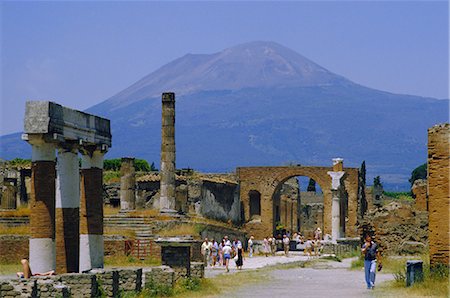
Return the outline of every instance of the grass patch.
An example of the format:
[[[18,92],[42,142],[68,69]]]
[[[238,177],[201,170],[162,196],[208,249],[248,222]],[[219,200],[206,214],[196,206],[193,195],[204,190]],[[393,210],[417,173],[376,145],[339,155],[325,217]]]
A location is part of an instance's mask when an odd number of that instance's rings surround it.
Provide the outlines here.
[[[411,192],[388,192],[384,191],[383,194],[387,197],[392,198],[397,200],[410,201],[410,202],[415,200],[414,199],[411,195]]]
[[[13,226],[0,225],[0,235],[29,235],[30,233],[30,229],[29,225]]]
[[[134,239],[136,237],[136,233],[134,230],[128,229],[122,229],[114,227],[110,227],[106,226],[108,227],[104,227],[104,235],[118,235],[123,236],[130,239]]]
[[[0,275],[14,275],[18,272],[23,271],[22,264],[21,266],[20,262],[16,262],[15,264],[11,264],[3,263],[0,265]]]
[[[11,210],[4,210],[0,211],[0,217],[27,217],[29,216],[31,212],[30,208],[27,207],[29,206],[21,206],[17,209]]]
[[[103,210],[104,216],[109,216],[118,214],[120,210],[120,208],[117,208],[110,205],[104,205]]]
[[[449,297],[450,292],[449,289],[449,268],[445,265],[438,266],[431,270],[429,264],[424,264],[423,271],[424,278],[423,282],[416,283],[410,287],[406,288],[406,269],[404,266],[401,270],[394,273],[395,280],[382,284],[377,292],[377,296],[382,297]]]
[[[106,256],[105,255],[104,260],[105,267],[143,267],[160,266],[161,264],[161,259],[157,258],[150,257],[143,260],[138,259],[132,256],[128,256],[121,254],[117,254],[115,255]]]
[[[103,182],[106,183],[113,183],[120,182],[120,171],[113,171],[109,170],[103,172]]]

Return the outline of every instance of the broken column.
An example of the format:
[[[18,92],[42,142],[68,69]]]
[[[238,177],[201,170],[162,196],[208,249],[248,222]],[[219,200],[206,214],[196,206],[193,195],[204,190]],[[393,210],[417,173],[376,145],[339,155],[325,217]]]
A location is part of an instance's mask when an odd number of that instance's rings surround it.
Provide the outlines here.
[[[160,184],[160,212],[171,213],[175,213],[175,168],[176,153],[175,148],[175,93],[162,93],[162,129],[161,133],[162,137],[161,148],[161,168],[160,173],[161,177]]]
[[[449,176],[450,162],[449,158],[450,154],[450,140],[450,124],[447,123],[434,126],[428,129],[428,190],[429,244],[430,264],[435,265],[439,263],[449,266],[450,262],[450,249],[449,245],[450,241],[450,199]]]
[[[332,228],[332,240],[335,241],[341,237],[340,230],[340,199],[339,194],[340,196],[341,179],[345,173],[343,170],[343,158],[333,158],[333,170],[326,173],[331,176],[332,180],[331,188],[332,196],[332,203],[331,210],[332,222],[331,220]]]
[[[32,136],[27,136],[27,140],[32,146],[31,190],[30,211],[30,227],[29,256],[30,266],[34,272],[44,272],[55,269],[56,260],[55,255],[55,183],[56,175],[55,144],[45,142],[43,136],[37,134]]]
[[[88,271],[94,268],[103,268],[104,262],[103,224],[103,198],[102,194],[103,176],[103,159],[104,153],[101,149],[95,148],[95,150],[85,150],[81,151],[82,155],[80,176],[80,191],[81,195],[80,216],[80,252],[79,271],[82,272]]]
[[[125,157],[121,159],[121,165],[120,172],[121,176],[120,181],[120,202],[121,210],[135,210],[135,177],[134,158]]]
[[[23,138],[32,145],[32,183],[30,226],[31,230],[30,245],[30,265],[34,272],[44,272],[57,269],[57,273],[72,272],[78,272],[79,268],[80,241],[79,233],[80,229],[79,225],[80,191],[78,149],[83,151],[87,148],[100,148],[104,154],[111,144],[110,122],[106,119],[64,107],[55,103],[46,101],[28,101],[26,105],[25,124]],[[95,185],[97,192],[101,192],[102,186],[98,175],[84,175],[83,182],[87,185]],[[95,199],[91,203],[88,195],[83,207],[87,210],[91,210],[91,205],[97,208],[94,212],[96,222],[101,221],[102,214]],[[82,250],[81,254],[85,257],[93,259],[96,255]],[[81,230],[88,235],[98,233],[98,229],[92,233],[89,227]],[[55,148],[58,148],[58,161],[55,169]],[[91,212],[87,211],[81,214],[89,216]],[[101,250],[95,252],[103,254]]]
[[[57,157],[56,194],[55,238],[56,248],[56,271],[59,273],[69,273],[78,272],[79,242],[79,208],[80,204],[79,181],[79,169],[78,152],[76,147],[68,145],[64,148],[59,148]]]

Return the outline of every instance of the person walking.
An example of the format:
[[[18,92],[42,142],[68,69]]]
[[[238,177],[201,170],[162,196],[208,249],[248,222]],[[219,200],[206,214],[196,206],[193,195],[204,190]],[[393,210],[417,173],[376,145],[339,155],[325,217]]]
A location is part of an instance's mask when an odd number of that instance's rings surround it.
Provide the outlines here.
[[[241,244],[240,243],[237,247],[237,256],[236,265],[238,270],[241,270],[243,265],[243,249]]]
[[[253,256],[253,241],[254,237],[253,235],[249,238],[248,242],[249,258],[252,258]]]
[[[272,241],[271,239],[271,251],[272,255],[275,255],[277,251],[277,240],[274,236],[273,234],[271,237]]]
[[[201,248],[201,252],[203,256],[204,260],[204,264],[205,268],[208,266],[211,254],[211,249],[212,245],[211,244],[208,240],[208,238],[205,238],[203,243],[202,244]]]
[[[382,266],[381,256],[378,245],[372,239],[371,234],[366,234],[365,238],[365,242],[362,246],[361,251],[364,256],[365,282],[366,280],[367,289],[374,289],[375,285],[375,278],[377,267],[377,260],[380,271]]]
[[[218,247],[219,247],[218,252],[219,261],[218,259],[219,266],[221,264],[225,265],[225,263],[223,257],[223,247],[225,246],[223,238],[222,240]]]
[[[217,242],[216,242],[214,238],[213,238],[211,242],[211,249],[212,263],[212,267],[215,267],[216,263],[218,260],[218,256],[219,246]]]
[[[290,241],[289,237],[285,234],[284,236],[283,234],[283,241],[282,239],[284,251],[286,257],[290,256],[289,255],[289,245]]]
[[[263,239],[263,248],[265,256],[268,257],[269,252],[270,254],[270,250],[269,241],[267,237]]]
[[[227,272],[229,272],[229,260],[231,259],[231,255],[232,249],[230,245],[226,244],[225,245],[223,248],[223,253],[226,269]]]

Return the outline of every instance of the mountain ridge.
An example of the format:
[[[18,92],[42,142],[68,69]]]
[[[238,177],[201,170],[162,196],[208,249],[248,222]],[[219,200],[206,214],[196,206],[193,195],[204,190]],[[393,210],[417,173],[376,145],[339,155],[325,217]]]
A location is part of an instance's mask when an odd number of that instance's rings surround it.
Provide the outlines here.
[[[157,162],[160,154],[161,122],[161,92],[173,90],[176,94],[176,122],[177,168],[188,167],[203,171],[233,171],[237,166],[278,165],[292,162],[304,165],[329,166],[333,157],[344,157],[344,166],[358,167],[362,161],[366,161],[369,185],[372,177],[380,175],[385,186],[392,190],[408,190],[409,184],[408,179],[412,170],[427,160],[427,129],[435,124],[448,121],[448,99],[443,100],[410,95],[400,95],[363,86],[331,72],[299,54],[275,43],[253,42],[229,48],[213,54],[187,54],[161,67],[115,95],[100,103],[89,108],[87,112],[111,119],[113,145],[106,158],[133,156]],[[16,134],[1,137],[1,158],[30,157],[30,146]],[[250,47],[253,58],[245,62]],[[267,74],[264,80],[260,78],[263,71]]]

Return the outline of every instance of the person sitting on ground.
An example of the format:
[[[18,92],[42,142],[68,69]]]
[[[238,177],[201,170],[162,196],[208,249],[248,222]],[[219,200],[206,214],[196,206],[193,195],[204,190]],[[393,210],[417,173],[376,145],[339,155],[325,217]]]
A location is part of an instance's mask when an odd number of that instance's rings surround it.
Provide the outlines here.
[[[39,273],[32,273],[28,260],[29,259],[23,258],[21,261],[21,263],[23,267],[23,272],[18,272],[16,273],[19,278],[23,278],[27,279],[33,276],[48,276],[55,275],[55,271],[53,270],[47,271],[49,272]]]

